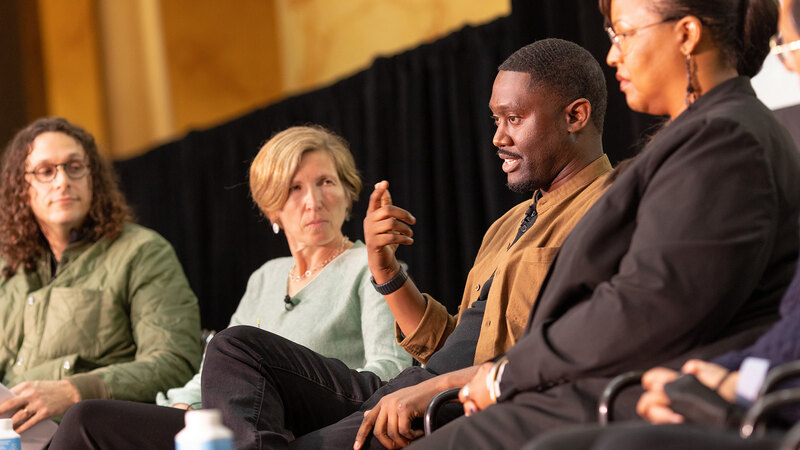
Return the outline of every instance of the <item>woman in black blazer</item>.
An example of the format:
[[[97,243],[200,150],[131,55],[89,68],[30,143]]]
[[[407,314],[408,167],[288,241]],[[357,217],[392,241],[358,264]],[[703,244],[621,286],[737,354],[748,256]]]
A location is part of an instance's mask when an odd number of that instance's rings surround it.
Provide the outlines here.
[[[484,365],[460,395],[468,416],[454,421],[415,445],[433,448],[454,448],[465,445],[515,448],[544,431],[570,424],[595,422],[598,395],[609,379],[623,372],[663,365],[676,368],[690,357],[706,358],[748,345],[778,318],[778,304],[793,274],[798,248],[797,216],[800,211],[800,159],[789,136],[753,92],[749,78],[757,73],[769,49],[769,40],[777,25],[777,2],[771,0],[601,0],[600,7],[606,17],[612,45],[607,58],[632,109],[669,119],[635,159],[619,167],[613,184],[577,225],[562,247],[537,298],[524,335],[504,356]],[[632,416],[634,396],[621,398]]]
[[[642,384],[647,391],[637,402],[637,412],[652,423],[666,425],[654,427],[640,424],[622,424],[607,428],[585,427],[559,431],[536,440],[527,450],[540,450],[558,448],[591,448],[595,450],[645,448],[649,449],[692,448],[740,449],[748,448],[759,449],[778,448],[781,438],[780,434],[768,434],[765,438],[742,440],[735,429],[724,431],[718,430],[718,423],[709,423],[711,416],[704,419],[680,414],[685,411],[672,403],[664,388],[679,377],[680,372],[664,368],[655,368],[648,371],[643,378]],[[705,388],[699,386],[694,389],[705,391],[701,397],[714,396],[712,391],[728,402],[742,404],[741,410],[754,400],[752,396],[760,387],[767,369],[788,362],[800,359],[800,271],[798,269],[781,302],[781,319],[752,346],[717,357],[711,363],[692,359],[682,367],[681,372],[694,376]],[[797,72],[800,68],[800,34],[796,26],[800,21],[800,1],[784,0],[780,7],[779,34],[772,51],[780,56],[787,69]],[[800,420],[800,407],[781,409],[778,414],[787,424]],[[698,395],[695,402],[711,405]],[[736,407],[728,406],[729,411],[735,411]],[[788,386],[797,387],[796,380]],[[721,410],[717,420],[723,419]]]

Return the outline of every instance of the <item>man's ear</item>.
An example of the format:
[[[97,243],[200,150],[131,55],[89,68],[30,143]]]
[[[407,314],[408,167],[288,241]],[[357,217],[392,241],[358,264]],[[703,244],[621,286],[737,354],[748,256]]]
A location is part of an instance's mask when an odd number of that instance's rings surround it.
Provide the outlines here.
[[[589,124],[591,116],[591,104],[586,98],[579,98],[568,105],[565,109],[565,115],[567,130],[570,133],[576,133],[580,131]]]

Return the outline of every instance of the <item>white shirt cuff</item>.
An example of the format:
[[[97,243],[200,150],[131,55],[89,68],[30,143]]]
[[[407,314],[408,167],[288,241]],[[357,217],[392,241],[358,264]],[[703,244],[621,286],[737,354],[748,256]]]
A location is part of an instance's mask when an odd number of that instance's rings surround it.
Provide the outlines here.
[[[743,362],[740,367],[736,390],[737,403],[743,406],[749,406],[754,403],[768,373],[770,364],[768,360],[760,358],[748,357]]]

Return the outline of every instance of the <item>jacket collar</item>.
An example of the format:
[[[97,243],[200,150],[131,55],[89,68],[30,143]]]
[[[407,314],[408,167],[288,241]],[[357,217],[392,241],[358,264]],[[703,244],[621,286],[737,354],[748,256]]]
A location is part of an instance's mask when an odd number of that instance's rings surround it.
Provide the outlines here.
[[[746,95],[756,97],[755,92],[752,87],[750,78],[746,76],[738,76],[725,81],[719,84],[697,99],[676,118],[671,122],[674,123],[682,120],[687,116],[691,116],[691,112],[702,108],[708,104],[715,104],[721,99],[734,95]]]
[[[549,209],[561,203],[573,195],[575,191],[587,185],[597,178],[607,173],[611,172],[612,168],[608,156],[604,154],[588,165],[557,188],[547,193],[543,193],[537,204],[537,211],[540,215]]]

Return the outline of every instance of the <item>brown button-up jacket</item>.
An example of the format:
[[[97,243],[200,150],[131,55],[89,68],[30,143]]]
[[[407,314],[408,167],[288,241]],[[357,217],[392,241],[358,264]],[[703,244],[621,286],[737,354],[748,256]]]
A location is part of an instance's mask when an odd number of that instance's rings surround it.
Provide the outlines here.
[[[493,224],[485,235],[474,264],[468,275],[458,316],[449,315],[445,307],[427,294],[423,294],[427,301],[426,311],[417,329],[404,337],[396,324],[397,342],[418,361],[426,363],[433,353],[441,347],[456,325],[461,312],[479,298],[482,285],[494,272],[494,279],[488,297],[474,361],[480,363],[504,352],[514,344],[523,331],[535,299],[558,249],[573,227],[606,188],[606,178],[612,169],[607,156],[603,155],[556,189],[543,195],[537,203],[538,218],[532,227],[510,248],[530,201],[523,202],[511,209]]]

